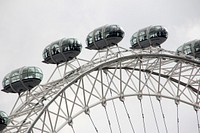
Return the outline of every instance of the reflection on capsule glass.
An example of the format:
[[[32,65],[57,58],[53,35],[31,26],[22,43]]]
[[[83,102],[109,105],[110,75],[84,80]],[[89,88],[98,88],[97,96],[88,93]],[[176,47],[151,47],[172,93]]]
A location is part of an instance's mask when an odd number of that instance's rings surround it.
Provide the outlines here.
[[[150,26],[140,30],[132,35],[131,40],[130,39],[131,47],[129,48],[134,49],[139,49],[148,47],[152,46],[153,47],[160,46],[160,44],[161,44],[166,40],[168,36],[168,32],[167,31],[164,27],[160,26]]]
[[[196,58],[200,58],[200,40],[196,40],[198,39],[190,41],[186,43],[185,43],[178,48],[176,52],[177,55],[181,54],[180,53],[192,56]]]
[[[6,127],[8,123],[8,117],[6,113],[2,111],[0,111],[0,131],[1,131],[6,128]]]
[[[1,90],[8,93],[20,93],[25,91],[30,90],[36,86],[40,83],[43,77],[43,73],[42,73],[41,69],[40,69],[36,67],[30,66],[32,67],[23,67],[15,70],[5,76],[2,83],[4,88],[4,89]]]
[[[94,30],[88,34],[86,41],[87,47],[85,48],[92,50],[98,50],[115,45],[120,42],[123,38],[124,36],[124,32],[122,28],[117,25],[107,25],[100,27]]]
[[[76,56],[80,54],[82,48],[82,44],[78,40],[74,38],[72,38],[64,39],[66,38],[59,40],[52,43],[45,48],[43,52],[43,57],[44,61],[42,62],[49,64],[59,64],[65,62],[67,62],[71,60],[76,57]]]

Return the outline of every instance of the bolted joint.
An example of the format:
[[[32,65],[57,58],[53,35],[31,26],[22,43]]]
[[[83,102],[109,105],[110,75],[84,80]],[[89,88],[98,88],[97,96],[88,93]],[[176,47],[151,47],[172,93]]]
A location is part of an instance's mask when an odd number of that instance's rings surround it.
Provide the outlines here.
[[[156,96],[156,99],[159,101],[161,101],[161,93],[159,91]]]
[[[73,124],[72,118],[70,116],[68,119],[68,125],[72,126]]]
[[[178,95],[175,99],[175,103],[177,106],[180,102],[180,97]]]
[[[107,105],[106,100],[106,99],[107,98],[103,97],[101,102],[103,107],[105,107]]]
[[[85,112],[84,110],[85,114],[89,115],[90,111],[88,106],[85,106],[84,108]]]
[[[120,101],[123,102],[124,102],[125,98],[123,93],[121,93],[119,97]]]
[[[142,100],[142,93],[143,92],[139,91],[137,96],[139,100]]]
[[[194,110],[197,112],[198,111],[200,107],[198,102],[196,102],[194,106]]]

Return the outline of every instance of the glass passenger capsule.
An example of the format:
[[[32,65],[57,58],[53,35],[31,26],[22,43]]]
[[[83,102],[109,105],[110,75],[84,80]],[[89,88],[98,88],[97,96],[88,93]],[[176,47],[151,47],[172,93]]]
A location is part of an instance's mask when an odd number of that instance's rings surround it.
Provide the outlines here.
[[[160,44],[161,44],[167,39],[168,35],[168,34],[167,30],[163,27],[159,25],[157,26],[150,26],[140,30],[132,35],[130,42],[131,44],[131,49],[139,49],[148,47],[152,46],[153,47],[160,46]]]
[[[121,27],[120,27],[117,25],[107,25],[100,27],[94,30],[88,34],[86,41],[87,47],[86,47],[87,49],[96,50],[105,49],[103,48],[109,47],[115,45],[120,42],[123,38],[124,36],[124,32]]]
[[[180,53],[192,56],[196,58],[199,58],[200,60],[200,40],[196,40],[198,39],[190,41],[186,43],[185,43],[178,48],[176,52],[177,55],[181,54]]]
[[[71,60],[75,57],[80,54],[82,48],[82,44],[78,40],[74,38],[72,38],[64,39],[66,38],[59,40],[52,43],[45,48],[43,52],[43,57],[44,61],[42,62],[49,64],[59,64]]]
[[[6,113],[2,111],[0,111],[0,131],[1,131],[6,128],[6,127],[8,123],[8,117]]]
[[[30,90],[36,86],[40,83],[43,77],[43,73],[42,73],[41,69],[40,69],[36,67],[30,66],[32,67],[23,67],[15,70],[5,76],[3,80],[2,84],[4,88],[4,89],[1,90],[8,93],[20,93],[25,91]]]

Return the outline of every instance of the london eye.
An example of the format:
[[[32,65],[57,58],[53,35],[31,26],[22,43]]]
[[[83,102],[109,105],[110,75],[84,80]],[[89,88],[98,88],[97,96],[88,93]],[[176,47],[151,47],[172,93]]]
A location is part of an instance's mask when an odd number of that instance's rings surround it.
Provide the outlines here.
[[[41,69],[34,67],[23,67],[15,70],[6,75],[3,81],[4,92],[9,93],[17,93],[19,96],[10,114],[7,116],[0,112],[0,121],[1,119],[0,128],[3,133],[54,133],[61,132],[78,133],[82,132],[107,133],[123,133],[127,132],[138,133],[147,133],[151,132],[166,133],[175,132],[179,133],[184,132],[183,127],[190,125],[192,128],[185,132],[194,132],[198,133],[200,131],[199,112],[200,93],[199,89],[200,83],[200,61],[196,56],[190,55],[183,52],[178,54],[177,52],[165,50],[161,46],[167,38],[167,30],[161,26],[150,26],[134,33],[131,39],[131,48],[124,48],[120,42],[124,36],[124,31],[119,25],[105,25],[89,33],[86,39],[87,49],[97,51],[90,60],[80,58],[78,56],[82,49],[82,45],[76,38],[61,39],[52,43],[45,48],[43,52],[43,63],[56,66],[48,80],[46,84],[39,84],[43,77]],[[191,43],[194,45],[189,45],[191,49],[199,47],[198,43]],[[182,116],[183,111],[192,112],[190,116]]]

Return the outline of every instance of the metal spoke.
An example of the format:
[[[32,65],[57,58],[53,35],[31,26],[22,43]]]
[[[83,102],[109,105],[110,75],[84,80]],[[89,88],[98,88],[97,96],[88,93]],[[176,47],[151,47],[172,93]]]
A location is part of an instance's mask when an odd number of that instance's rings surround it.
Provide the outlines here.
[[[109,128],[111,133],[113,133],[111,125],[111,121],[110,121],[106,107],[107,106],[103,106],[105,110],[106,114],[107,121],[108,121]]]
[[[168,133],[168,130],[166,121],[163,109],[160,98],[159,101],[158,99],[161,111],[164,124],[166,133]]]
[[[86,114],[88,115],[90,120],[92,123],[93,127],[94,127],[96,132],[98,133],[98,130],[93,120],[90,115],[91,114]]]
[[[135,133],[135,131],[132,123],[131,118],[128,112],[126,105],[124,101],[122,101],[126,112],[127,116],[129,120],[130,126],[131,124],[131,128],[133,132],[134,133]]]
[[[145,118],[143,108],[142,102],[140,97],[139,96],[140,106],[141,112],[143,123],[143,127],[144,133],[147,133],[146,130]]]
[[[200,133],[200,126],[199,119],[198,110],[194,111],[196,112],[197,124],[198,132]]]

